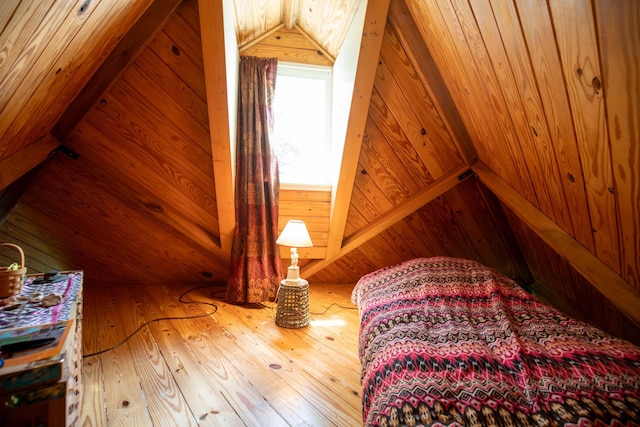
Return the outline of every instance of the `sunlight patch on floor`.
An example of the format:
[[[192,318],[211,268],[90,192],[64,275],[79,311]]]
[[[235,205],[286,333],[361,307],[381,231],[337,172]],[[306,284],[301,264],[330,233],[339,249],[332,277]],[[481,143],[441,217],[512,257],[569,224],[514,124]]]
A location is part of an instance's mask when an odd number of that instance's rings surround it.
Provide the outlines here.
[[[346,324],[345,320],[339,319],[331,319],[313,320],[313,318],[310,322],[311,326],[325,327],[340,326],[345,326]]]

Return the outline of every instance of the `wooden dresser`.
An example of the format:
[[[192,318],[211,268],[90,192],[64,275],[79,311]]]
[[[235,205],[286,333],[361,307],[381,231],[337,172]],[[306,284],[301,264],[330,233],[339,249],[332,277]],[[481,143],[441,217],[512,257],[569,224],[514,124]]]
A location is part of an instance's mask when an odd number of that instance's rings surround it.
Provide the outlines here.
[[[41,426],[79,426],[82,388],[82,291],[83,271],[67,271],[53,276],[29,275],[20,294],[16,296],[19,303],[16,308],[0,311],[0,364],[0,427]],[[59,303],[44,308],[37,297],[50,295],[55,300],[59,296]],[[27,343],[42,344],[34,348],[15,348],[16,344],[23,346]]]

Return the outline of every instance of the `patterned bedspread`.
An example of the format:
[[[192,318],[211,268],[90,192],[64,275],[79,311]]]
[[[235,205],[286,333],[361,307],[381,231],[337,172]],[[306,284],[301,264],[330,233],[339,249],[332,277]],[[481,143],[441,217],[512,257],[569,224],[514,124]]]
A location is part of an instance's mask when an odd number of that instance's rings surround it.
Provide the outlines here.
[[[360,316],[359,355],[362,365],[363,419],[366,426],[633,426],[640,426],[640,349],[626,341],[615,338],[588,324],[574,320],[531,296],[511,280],[473,261],[452,258],[436,257],[411,260],[373,272],[361,278],[354,289],[352,299],[359,309]]]

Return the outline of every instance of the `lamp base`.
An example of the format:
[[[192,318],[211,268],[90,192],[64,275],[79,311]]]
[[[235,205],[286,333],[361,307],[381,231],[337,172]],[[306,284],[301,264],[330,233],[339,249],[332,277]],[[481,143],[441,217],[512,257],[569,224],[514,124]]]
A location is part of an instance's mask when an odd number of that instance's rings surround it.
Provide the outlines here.
[[[299,284],[301,285],[305,283],[309,283],[305,280],[300,278],[299,270],[299,266],[289,266],[288,269],[288,273],[286,279],[281,282],[284,284],[294,285]]]
[[[290,279],[288,278],[283,280],[279,283],[282,285],[290,285],[288,286],[296,285],[300,285],[300,286],[309,284],[307,280],[301,278],[295,279]]]

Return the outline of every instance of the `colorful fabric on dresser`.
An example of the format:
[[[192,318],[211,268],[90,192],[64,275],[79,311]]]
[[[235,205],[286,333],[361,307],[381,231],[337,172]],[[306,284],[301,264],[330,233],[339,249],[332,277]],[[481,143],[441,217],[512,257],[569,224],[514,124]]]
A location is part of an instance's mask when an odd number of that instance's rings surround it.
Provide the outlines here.
[[[360,311],[359,355],[362,365],[363,418],[365,426],[438,426],[443,425],[496,426],[640,426],[640,348],[620,339],[615,338],[588,324],[571,319],[557,310],[536,300],[511,280],[473,261],[451,258],[417,258],[363,276],[354,288],[352,299]]]
[[[38,282],[39,276],[32,275],[27,277],[20,293],[15,297],[22,302],[19,308],[11,310],[0,310],[0,329],[26,328],[31,326],[49,324],[69,320],[71,307],[77,298],[83,275],[83,271],[70,271],[61,276],[60,280],[53,282]],[[49,294],[53,294],[61,296],[60,303],[49,307],[43,307],[38,303],[31,303],[30,300],[36,295],[44,296]]]

